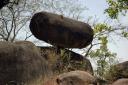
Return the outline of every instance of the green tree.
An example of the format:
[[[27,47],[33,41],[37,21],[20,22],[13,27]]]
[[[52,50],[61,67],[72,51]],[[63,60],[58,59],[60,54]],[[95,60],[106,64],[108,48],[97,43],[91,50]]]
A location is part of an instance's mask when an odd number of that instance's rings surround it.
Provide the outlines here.
[[[128,9],[128,0],[107,0],[109,7],[105,10],[108,14],[110,17],[111,18],[113,19],[117,19],[119,14],[121,13],[121,14],[125,15]]]
[[[97,50],[92,50],[90,53],[91,58],[96,61],[96,65],[97,67],[94,71],[95,75],[103,79],[104,79],[106,72],[109,70],[110,66],[114,64],[116,58],[116,54],[111,52],[107,49],[107,46],[103,45],[101,45],[100,48],[96,49]]]
[[[110,26],[105,23],[98,23],[94,25],[94,39],[92,43],[88,49],[87,50],[85,55],[86,57],[90,57],[93,61],[94,64],[95,62],[95,66],[96,68],[94,69],[94,73],[96,76],[101,78],[104,79],[106,72],[109,70],[110,66],[116,63],[116,53],[112,53],[108,48],[109,38],[111,38],[113,35],[112,36],[113,32],[117,31],[118,30],[111,27],[113,26]]]
[[[109,6],[105,11],[109,16],[110,18],[114,19],[118,19],[118,16],[121,14],[125,16],[127,14],[128,10],[128,0],[107,0]],[[120,31],[120,35],[128,39],[128,32],[127,25],[126,27],[122,27],[122,30]]]
[[[96,75],[101,78],[104,79],[106,75],[106,74],[111,66],[112,65],[118,63],[118,61],[116,59],[116,53],[112,53],[110,50],[109,52],[108,45],[106,44],[110,43],[110,39],[114,37],[112,36],[117,36],[123,38],[128,38],[128,32],[127,27],[122,26],[121,24],[115,27],[113,26],[111,26],[106,23],[94,23],[93,27],[94,31],[94,39],[92,43],[88,48],[89,49],[85,50],[85,57],[89,57],[94,61],[96,65],[95,74]],[[107,1],[109,5],[108,9],[105,10],[105,11],[109,16],[110,18],[114,19],[118,19],[118,15],[121,14],[125,15],[127,14],[128,4],[128,0],[107,0]]]

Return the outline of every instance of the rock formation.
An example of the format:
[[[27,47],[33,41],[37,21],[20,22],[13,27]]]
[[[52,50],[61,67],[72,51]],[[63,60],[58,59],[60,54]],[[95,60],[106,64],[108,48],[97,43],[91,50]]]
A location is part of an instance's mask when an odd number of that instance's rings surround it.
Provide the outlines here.
[[[11,83],[18,85],[29,85],[29,82],[34,84],[30,84],[31,85],[37,85],[35,83],[40,80],[42,81],[45,77],[50,75],[50,69],[48,67],[46,60],[42,57],[41,56],[37,47],[32,43],[27,41],[17,42],[16,43],[4,42],[1,41],[0,44],[0,85],[12,85]]]
[[[81,55],[69,50],[66,49],[60,50],[64,52],[61,52],[61,54],[56,53],[56,49],[53,47],[40,47],[39,45],[38,49],[39,47],[42,57],[43,57],[50,63],[48,63],[51,68],[52,68],[53,72],[57,72],[58,74],[58,71],[63,72],[65,72],[75,70],[81,70],[86,71],[92,74],[93,74],[93,71],[92,66],[89,60]]]
[[[30,25],[30,29],[32,33],[36,38],[44,41],[58,47],[69,48],[83,48],[90,44],[92,42],[93,38],[93,31],[91,27],[86,23],[85,23],[71,19],[64,17],[60,15],[55,14],[46,12],[41,12],[34,14],[34,15],[31,20]]]

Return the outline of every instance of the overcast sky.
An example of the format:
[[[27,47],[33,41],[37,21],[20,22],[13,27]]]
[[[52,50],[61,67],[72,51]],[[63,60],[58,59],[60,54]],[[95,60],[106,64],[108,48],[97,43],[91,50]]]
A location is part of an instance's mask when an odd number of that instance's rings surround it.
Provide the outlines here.
[[[83,1],[86,5],[89,10],[85,12],[87,13],[85,14],[88,18],[88,16],[92,16],[95,17],[96,16],[99,20],[100,22],[104,21],[107,17],[106,13],[105,15],[104,13],[104,9],[107,8],[108,4],[107,6],[106,0],[83,0]],[[114,37],[115,40],[116,41],[108,44],[109,48],[112,52],[116,52],[117,53],[117,57],[118,57],[120,62],[127,61],[128,61],[128,53],[127,55],[128,51],[128,40],[124,39],[118,39],[120,38],[116,39],[116,37]],[[128,26],[128,17],[120,17],[120,20],[123,24]]]

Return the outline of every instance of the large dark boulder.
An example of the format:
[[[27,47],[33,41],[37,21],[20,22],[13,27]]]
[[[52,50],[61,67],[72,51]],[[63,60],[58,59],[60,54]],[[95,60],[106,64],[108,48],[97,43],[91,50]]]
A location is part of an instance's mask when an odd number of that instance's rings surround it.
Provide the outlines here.
[[[33,35],[37,38],[51,44],[59,47],[68,48],[83,48],[90,44],[92,42],[93,38],[93,31],[91,27],[91,26],[86,23],[78,21],[61,16],[63,15],[52,14],[54,13],[42,12],[38,12],[40,13],[36,13],[32,18],[30,24],[30,29]]]
[[[69,50],[65,49],[61,50],[61,54],[59,54],[57,53],[55,48],[51,47],[39,47],[41,46],[37,47],[40,48],[40,53],[41,51],[42,57],[43,57],[47,60],[49,65],[52,69],[54,73],[60,73],[76,70],[81,70],[86,71],[92,74],[93,74],[93,71],[92,66],[90,62],[87,58],[85,58],[81,55]]]
[[[39,80],[41,83],[45,77],[50,75],[50,72],[46,61],[40,54],[38,49],[33,43],[26,41],[23,41],[14,43],[6,42],[0,42],[0,85],[41,85],[39,84]],[[38,81],[38,84],[35,83],[37,83]],[[41,79],[42,81],[40,81]]]

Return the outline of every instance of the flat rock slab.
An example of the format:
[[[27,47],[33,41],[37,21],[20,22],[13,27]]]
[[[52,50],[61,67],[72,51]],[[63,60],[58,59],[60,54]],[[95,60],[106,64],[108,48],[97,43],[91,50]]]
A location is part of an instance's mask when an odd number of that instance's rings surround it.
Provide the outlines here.
[[[58,47],[71,48],[83,48],[90,44],[92,42],[93,38],[93,31],[91,27],[91,26],[86,23],[79,21],[78,21],[61,16],[63,15],[52,14],[54,13],[42,12],[38,12],[40,13],[36,13],[32,18],[30,24],[30,29],[33,35],[37,38],[53,45],[60,46]]]

